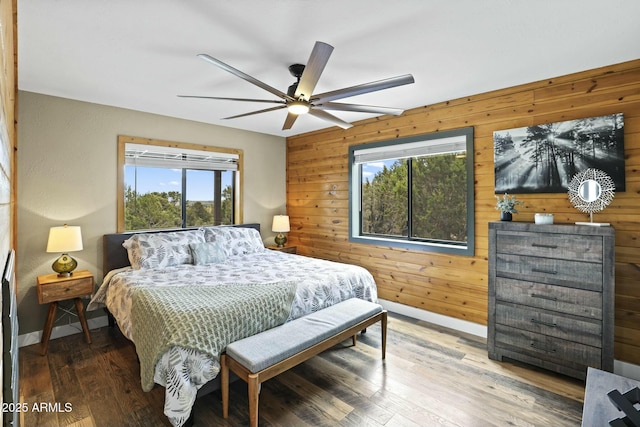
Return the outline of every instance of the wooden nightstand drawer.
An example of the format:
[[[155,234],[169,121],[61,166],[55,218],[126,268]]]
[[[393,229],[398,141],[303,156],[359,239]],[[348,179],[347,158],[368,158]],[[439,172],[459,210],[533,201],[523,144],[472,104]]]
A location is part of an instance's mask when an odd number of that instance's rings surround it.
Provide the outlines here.
[[[72,275],[67,277],[61,277],[56,274],[43,275],[37,277],[37,288],[39,303],[44,304],[49,303],[49,308],[41,340],[41,354],[46,356],[48,349],[48,345],[52,330],[59,301],[74,300],[75,308],[83,330],[86,342],[91,345],[91,340],[82,300],[79,298],[91,295],[94,290],[94,279],[90,272],[86,270],[74,271]],[[64,310],[70,314],[68,310]]]
[[[68,277],[58,277],[57,274],[52,274],[38,277],[38,295],[39,303],[43,304],[87,296],[93,293],[94,289],[94,283],[92,275],[87,271],[79,271]]]
[[[271,246],[267,246],[268,249],[282,252],[294,254],[297,254],[297,247],[295,246],[287,246],[283,247]]]

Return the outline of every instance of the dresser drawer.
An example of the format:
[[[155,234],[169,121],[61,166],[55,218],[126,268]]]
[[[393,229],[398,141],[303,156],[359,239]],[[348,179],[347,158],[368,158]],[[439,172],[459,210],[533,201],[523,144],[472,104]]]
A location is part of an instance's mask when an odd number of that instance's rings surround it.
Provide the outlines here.
[[[601,347],[601,341],[602,327],[600,321],[577,317],[555,312],[514,304],[504,303],[498,303],[496,306],[496,323],[506,325],[511,327],[571,341],[595,347]]]
[[[515,303],[537,308],[543,309],[600,320],[602,319],[602,293],[598,292],[561,286],[551,285],[498,277],[495,280],[495,298],[499,301]]]
[[[538,232],[514,232],[499,230],[496,235],[498,252],[499,253],[522,255],[527,255],[557,259],[596,262],[602,262],[603,256],[603,241],[601,236],[576,236],[552,233]]]
[[[602,291],[603,275],[602,264],[531,256],[525,255],[513,255],[498,253],[496,257],[496,276],[528,281],[565,286],[594,291]]]
[[[93,277],[84,277],[75,279],[58,282],[40,284],[38,287],[38,291],[39,303],[42,304],[87,296],[93,293],[94,287]]]
[[[596,367],[600,367],[602,363],[602,350],[598,348],[529,331],[512,328],[505,325],[496,324],[496,346],[544,360],[561,363],[565,361],[574,365],[579,365]]]

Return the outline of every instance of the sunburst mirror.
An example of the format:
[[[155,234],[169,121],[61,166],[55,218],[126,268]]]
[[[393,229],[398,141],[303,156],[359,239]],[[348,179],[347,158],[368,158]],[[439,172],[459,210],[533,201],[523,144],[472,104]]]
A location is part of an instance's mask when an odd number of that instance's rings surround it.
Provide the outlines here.
[[[614,197],[615,191],[615,185],[611,177],[605,172],[599,169],[589,168],[575,175],[569,184],[568,189],[569,200],[576,209],[590,214],[590,222],[575,222],[579,225],[609,226],[609,223],[601,223],[593,222],[593,213],[601,211],[610,204]]]

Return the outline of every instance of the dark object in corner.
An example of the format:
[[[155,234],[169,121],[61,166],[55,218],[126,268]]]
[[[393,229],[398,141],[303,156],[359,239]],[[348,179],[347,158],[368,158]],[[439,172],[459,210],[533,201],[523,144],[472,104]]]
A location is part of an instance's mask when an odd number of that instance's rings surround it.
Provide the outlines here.
[[[3,373],[2,384],[2,407],[3,411],[2,426],[19,426],[20,416],[19,409],[21,409],[19,371],[18,320],[17,311],[17,301],[15,275],[15,252],[12,248],[7,255],[2,277],[2,299],[1,303],[2,311],[1,321],[2,333],[2,368]]]
[[[635,387],[622,395],[616,388],[607,394],[612,404],[626,415],[624,418],[618,418],[609,422],[609,425],[613,427],[640,427],[640,412],[633,406],[640,403],[640,388]]]

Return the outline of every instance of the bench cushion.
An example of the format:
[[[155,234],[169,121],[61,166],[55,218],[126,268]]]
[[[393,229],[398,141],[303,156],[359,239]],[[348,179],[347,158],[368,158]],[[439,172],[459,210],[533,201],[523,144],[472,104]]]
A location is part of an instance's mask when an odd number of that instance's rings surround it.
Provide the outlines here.
[[[232,343],[226,347],[226,354],[241,364],[251,372],[256,373],[264,369],[290,357],[382,311],[383,307],[378,304],[356,298],[352,298],[286,323],[282,325]]]

